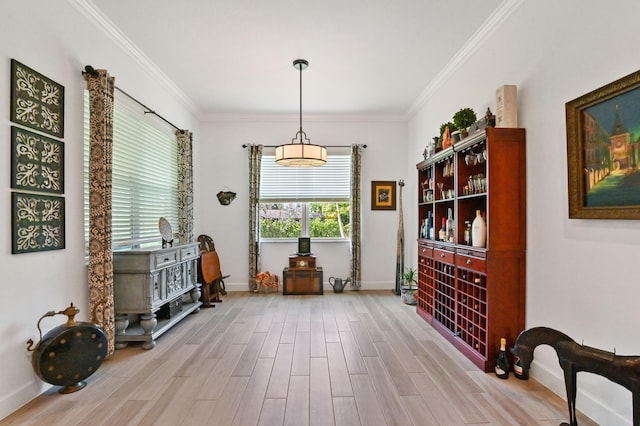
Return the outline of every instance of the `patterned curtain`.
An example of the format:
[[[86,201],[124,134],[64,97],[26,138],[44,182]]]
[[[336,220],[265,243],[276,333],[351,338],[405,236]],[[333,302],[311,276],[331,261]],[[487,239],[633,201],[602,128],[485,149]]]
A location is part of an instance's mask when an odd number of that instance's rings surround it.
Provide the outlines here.
[[[258,212],[259,208],[260,182],[260,173],[263,145],[258,145],[248,144],[249,158],[249,255],[248,259],[249,263],[249,273],[248,277],[249,289],[252,291],[257,291],[257,285],[255,277],[259,270],[259,219]]]
[[[361,177],[361,157],[362,145],[352,145],[351,156],[351,249],[351,273],[352,285],[355,290],[361,288],[361,194],[360,185]]]
[[[104,331],[108,340],[108,356],[113,354],[115,345],[113,282],[112,232],[111,228],[112,208],[112,156],[113,134],[114,78],[109,76],[106,70],[96,70],[96,74],[84,73],[90,96],[90,148],[89,171],[89,261],[88,271],[89,305],[94,320]]]
[[[193,203],[193,172],[192,149],[192,133],[186,130],[176,130],[176,136],[178,151],[178,230],[180,244],[194,242],[194,234],[193,230],[194,226]]]

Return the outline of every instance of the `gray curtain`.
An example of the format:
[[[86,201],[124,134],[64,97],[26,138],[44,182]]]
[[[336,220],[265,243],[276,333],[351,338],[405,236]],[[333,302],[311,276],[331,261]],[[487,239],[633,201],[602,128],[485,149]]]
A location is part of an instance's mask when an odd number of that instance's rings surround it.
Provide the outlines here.
[[[355,290],[361,288],[361,189],[361,159],[362,145],[352,145],[351,156],[351,220],[350,224],[351,228],[351,273],[352,285]]]
[[[194,234],[193,230],[194,226],[193,201],[193,170],[192,147],[192,133],[186,130],[176,130],[176,138],[178,150],[178,234],[180,243],[190,243],[194,242]]]
[[[88,270],[89,308],[95,322],[104,330],[108,341],[108,356],[113,354],[115,347],[115,328],[113,286],[112,227],[112,158],[113,136],[114,78],[109,76],[106,70],[96,70],[96,74],[84,73],[90,97],[90,147],[89,170],[89,261]]]
[[[249,159],[249,254],[248,259],[249,265],[248,282],[250,290],[255,292],[258,288],[256,280],[256,275],[259,270],[259,214],[260,176],[261,162],[263,146],[250,144],[248,145]]]

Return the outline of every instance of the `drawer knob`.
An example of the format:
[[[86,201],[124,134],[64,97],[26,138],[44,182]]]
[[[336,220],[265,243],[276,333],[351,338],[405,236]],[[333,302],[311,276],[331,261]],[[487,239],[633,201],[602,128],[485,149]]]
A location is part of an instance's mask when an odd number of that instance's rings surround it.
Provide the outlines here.
[[[171,259],[169,258],[165,258],[164,261],[165,262],[169,261]]]
[[[467,265],[471,265],[472,263],[471,259],[467,259],[466,263]]]
[[[440,255],[441,258],[444,258],[445,256],[444,252],[443,254],[442,252]]]

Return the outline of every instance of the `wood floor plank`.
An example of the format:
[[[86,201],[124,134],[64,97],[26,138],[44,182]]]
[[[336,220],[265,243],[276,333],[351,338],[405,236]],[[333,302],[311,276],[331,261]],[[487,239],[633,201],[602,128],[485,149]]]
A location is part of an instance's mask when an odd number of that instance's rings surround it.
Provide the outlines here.
[[[327,354],[332,392],[333,397],[353,396],[349,375],[341,343],[337,342],[329,342],[326,344],[327,348]]]
[[[230,345],[222,359],[218,362],[213,370],[209,372],[203,372],[207,374],[207,378],[199,392],[199,398],[206,399],[216,400],[222,395],[240,356],[246,345]]]
[[[376,342],[375,346],[380,355],[380,359],[384,365],[389,377],[395,388],[399,396],[418,395],[418,391],[414,384],[411,381],[404,366],[400,360],[396,355],[392,347],[389,342]],[[412,363],[417,361],[413,360]]]
[[[278,345],[278,351],[275,360],[266,395],[267,398],[286,398],[288,393],[288,388],[294,347],[293,343],[287,343]]]
[[[361,354],[365,357],[373,357],[378,356],[375,346],[372,341],[367,331],[367,326],[362,322],[352,322],[352,331],[354,336],[356,340]]]
[[[280,343],[295,343],[295,337],[297,328],[298,312],[289,312],[286,317],[283,328],[282,333],[280,337]]]
[[[295,376],[290,376],[289,391],[287,397],[284,425],[289,426],[309,426],[309,397],[310,393],[309,386],[309,376]]]
[[[262,347],[259,357],[264,358],[275,358],[277,351],[284,323],[282,322],[272,322]]]
[[[278,399],[274,399],[266,398],[263,403],[261,412],[260,417],[258,422],[258,426],[272,426],[283,425],[284,421],[285,412],[286,406],[286,399],[282,398]]]
[[[388,424],[399,425],[411,425],[412,423],[404,409],[394,386],[387,372],[381,359],[377,357],[366,357],[365,360],[369,376],[377,395],[381,410]]]
[[[350,376],[355,400],[359,415],[360,420],[363,425],[372,426],[386,426],[386,422],[380,407],[380,402],[379,402],[375,391],[368,375],[364,374],[358,374]]]
[[[259,333],[255,332],[248,342],[231,376],[251,376],[255,364],[257,360],[263,344],[268,333]]]
[[[344,355],[349,374],[366,374],[366,366],[355,339],[351,331],[342,331],[339,332]]]
[[[340,340],[337,325],[333,311],[330,308],[323,311],[323,317],[325,337],[325,342],[339,342]]]
[[[406,396],[401,396],[400,401],[414,424],[422,426],[437,426],[440,424],[433,415],[422,397],[418,395],[410,395]]]
[[[454,426],[465,425],[459,414],[459,407],[453,404],[439,391],[437,386],[427,373],[410,373],[409,375],[412,381],[416,386],[427,406],[427,408],[440,425]]]
[[[326,342],[325,337],[324,322],[321,320],[312,320],[310,326],[310,357],[326,357]]]
[[[309,412],[310,420],[310,426],[334,426],[333,407],[329,370],[327,358],[311,358],[310,363],[310,393],[309,397],[310,401],[310,408]]]
[[[309,376],[310,360],[310,331],[297,331],[295,340],[291,371],[292,376],[302,375]]]
[[[257,362],[242,397],[240,404],[242,408],[236,412],[236,416],[233,420],[233,426],[253,426],[257,424],[259,419],[262,406],[264,400],[272,369],[274,360],[273,358],[259,358]]]
[[[355,426],[359,425],[368,426],[360,421],[355,401],[353,397],[335,397],[333,400],[335,422],[336,426]]]

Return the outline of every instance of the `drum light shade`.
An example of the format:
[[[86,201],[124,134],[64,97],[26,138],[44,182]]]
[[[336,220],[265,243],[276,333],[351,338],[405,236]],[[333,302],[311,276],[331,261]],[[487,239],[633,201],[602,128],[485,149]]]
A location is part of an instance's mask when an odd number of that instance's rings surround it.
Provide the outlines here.
[[[311,144],[302,128],[302,70],[306,69],[309,63],[303,59],[296,59],[293,63],[294,67],[300,71],[300,127],[290,144],[281,145],[276,147],[275,152],[275,160],[277,164],[285,166],[296,167],[310,167],[321,166],[326,163],[327,152],[326,147]]]

